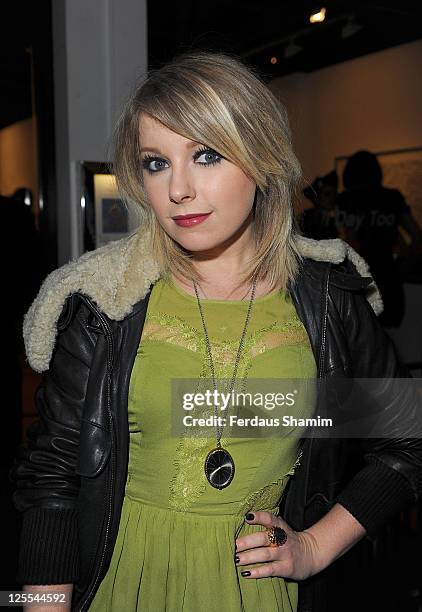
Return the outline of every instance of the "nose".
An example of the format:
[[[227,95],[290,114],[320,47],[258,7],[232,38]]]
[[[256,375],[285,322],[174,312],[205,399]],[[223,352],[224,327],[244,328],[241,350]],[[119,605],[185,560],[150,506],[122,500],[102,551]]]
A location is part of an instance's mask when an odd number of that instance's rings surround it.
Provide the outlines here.
[[[188,202],[195,198],[195,190],[188,173],[185,169],[177,169],[173,166],[169,187],[169,198],[171,202],[176,204]]]

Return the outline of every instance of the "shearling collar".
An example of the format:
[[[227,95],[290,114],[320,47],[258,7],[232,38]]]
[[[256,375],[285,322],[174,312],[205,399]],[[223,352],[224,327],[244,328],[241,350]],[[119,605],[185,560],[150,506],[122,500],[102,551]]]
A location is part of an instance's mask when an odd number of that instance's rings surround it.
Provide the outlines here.
[[[66,300],[71,294],[79,292],[90,297],[108,317],[114,320],[121,320],[130,313],[134,305],[147,294],[150,285],[160,277],[160,271],[151,249],[149,235],[139,227],[136,232],[122,239],[90,252],[52,272],[44,281],[37,297],[32,304],[24,319],[23,332],[27,357],[32,368],[40,373],[48,368],[57,335],[57,322]],[[366,262],[346,243],[339,239],[317,241],[298,236],[298,246],[302,256],[316,260],[339,263],[348,257],[362,276],[371,276]],[[382,300],[374,282],[370,285],[367,298],[377,315],[382,311]]]

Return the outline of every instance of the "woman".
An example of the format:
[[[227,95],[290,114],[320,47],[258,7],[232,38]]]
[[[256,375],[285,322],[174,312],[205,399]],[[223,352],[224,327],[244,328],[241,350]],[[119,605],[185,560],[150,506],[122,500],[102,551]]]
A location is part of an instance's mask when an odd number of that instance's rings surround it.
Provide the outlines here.
[[[183,411],[171,405],[180,390],[171,384],[187,378],[194,393],[208,383],[217,392],[217,380],[226,379],[229,393],[241,381],[293,379],[315,381],[317,377],[395,377],[401,374],[393,351],[372,310],[381,310],[377,293],[370,283],[364,261],[339,240],[318,242],[301,238],[294,227],[292,201],[301,180],[300,166],[293,152],[285,111],[261,81],[238,61],[222,54],[200,53],[182,56],[153,74],[136,90],[118,123],[114,171],[123,197],[138,205],[141,215],[140,229],[130,237],[103,247],[56,271],[46,281],[26,317],[24,333],[31,367],[47,373],[36,397],[41,418],[28,432],[28,449],[23,449],[13,474],[17,482],[15,504],[24,514],[19,580],[30,590],[73,590],[72,610],[294,610],[308,606],[314,590],[307,582],[367,534],[372,535],[399,509],[416,497],[422,454],[420,442],[405,439],[364,441],[366,466],[345,483],[346,454],[340,440],[303,437],[292,427],[287,436],[233,436],[216,418],[207,437],[175,429]],[[318,408],[309,392],[302,408],[310,414]],[[207,414],[219,417],[216,399]],[[393,407],[399,419],[402,402]]]

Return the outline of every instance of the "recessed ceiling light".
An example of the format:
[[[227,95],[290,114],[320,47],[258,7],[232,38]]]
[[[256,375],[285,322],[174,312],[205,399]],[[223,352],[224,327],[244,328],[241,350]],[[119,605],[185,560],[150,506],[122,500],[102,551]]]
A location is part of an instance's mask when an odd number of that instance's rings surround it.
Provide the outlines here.
[[[324,21],[325,20],[326,12],[326,8],[324,7],[320,7],[315,9],[311,12],[309,19],[310,23],[320,23]]]

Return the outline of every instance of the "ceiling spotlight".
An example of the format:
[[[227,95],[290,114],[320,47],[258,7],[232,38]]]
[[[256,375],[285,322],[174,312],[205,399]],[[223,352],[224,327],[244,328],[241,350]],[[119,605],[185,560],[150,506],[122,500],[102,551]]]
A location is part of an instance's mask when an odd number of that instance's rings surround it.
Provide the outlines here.
[[[346,24],[342,29],[341,36],[343,40],[352,36],[362,29],[362,26],[357,23],[356,22],[354,18],[349,16],[348,20]]]
[[[319,7],[311,12],[309,19],[310,23],[320,23],[324,21],[325,20],[326,12],[326,8],[324,7]]]
[[[303,48],[295,43],[293,39],[292,39],[284,51],[284,57],[286,58],[290,58],[296,55],[301,52]]]
[[[270,63],[273,65],[277,64],[278,60],[279,59],[275,56],[272,56],[270,60]]]

